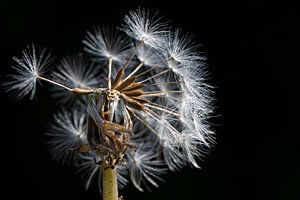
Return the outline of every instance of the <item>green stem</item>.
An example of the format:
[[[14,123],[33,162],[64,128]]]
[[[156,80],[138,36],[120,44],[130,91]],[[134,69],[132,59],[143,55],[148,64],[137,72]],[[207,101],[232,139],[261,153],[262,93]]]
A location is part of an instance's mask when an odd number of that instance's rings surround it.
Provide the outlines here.
[[[118,200],[118,192],[117,181],[117,177],[116,168],[113,169],[109,167],[105,167],[103,171],[102,182],[103,180],[103,200]]]

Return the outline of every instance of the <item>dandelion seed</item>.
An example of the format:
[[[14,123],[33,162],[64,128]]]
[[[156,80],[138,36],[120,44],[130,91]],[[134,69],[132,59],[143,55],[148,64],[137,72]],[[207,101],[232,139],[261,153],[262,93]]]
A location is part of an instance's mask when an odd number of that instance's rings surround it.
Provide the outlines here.
[[[137,58],[141,61],[139,62],[143,62],[144,65],[152,66],[156,66],[161,64],[162,65],[164,61],[163,55],[162,55],[156,50],[145,45],[139,45],[136,50]]]
[[[167,52],[172,59],[179,63],[183,66],[186,66],[196,61],[203,59],[196,50],[199,46],[199,44],[196,44],[194,39],[192,35],[185,33],[183,33],[181,29],[176,29],[173,34],[170,34],[168,38],[167,48]]]
[[[101,81],[99,77],[99,70],[97,66],[92,62],[90,62],[80,54],[77,55],[69,56],[61,59],[60,63],[57,67],[57,71],[52,74],[52,79],[58,83],[63,84],[69,88],[84,88],[89,89],[94,88],[100,85]],[[58,98],[61,103],[75,103],[73,102],[87,103],[87,99],[86,96],[79,96],[61,87],[57,87],[56,85],[52,87],[52,93],[53,97]]]
[[[166,170],[164,162],[162,160],[158,159],[159,155],[156,154],[151,151],[147,151],[148,149],[142,146],[145,146],[145,144],[140,144],[140,145],[132,157],[130,162],[128,163],[128,167],[130,175],[130,178],[135,187],[141,191],[143,191],[142,186],[141,188],[142,182],[149,189],[146,182],[144,181],[146,180],[153,185],[157,187],[158,187],[158,185],[155,180],[158,180],[163,181],[160,177],[165,171]]]
[[[111,27],[105,26],[100,26],[98,27],[94,27],[92,31],[87,32],[87,34],[83,42],[85,46],[84,50],[92,55],[95,59],[96,60],[98,59],[103,60],[101,59],[107,60],[111,58],[115,61],[122,62],[126,57],[128,53],[127,51],[130,46],[130,42],[124,38],[124,34],[123,36],[118,30]]]
[[[65,110],[63,110],[58,113],[54,115],[53,120],[50,125],[50,129],[46,134],[49,138],[48,144],[50,153],[52,153],[54,159],[64,164],[71,165],[74,159],[73,159],[75,155],[74,152],[68,152],[68,150],[75,148],[83,144],[87,141],[87,137],[86,114],[82,112],[74,109],[71,113]]]
[[[2,85],[7,93],[12,96],[16,100],[20,100],[27,95],[32,100],[36,91],[36,82],[38,77],[48,71],[48,67],[52,60],[49,53],[46,49],[38,48],[36,49],[32,43],[31,47],[29,44],[27,47],[22,53],[22,57],[20,58],[15,57],[13,58],[17,65],[12,66],[14,73],[7,76],[8,80],[2,83]]]
[[[166,23],[161,23],[161,18],[155,17],[157,16],[150,17],[150,13],[147,10],[139,8],[139,9],[130,12],[129,15],[125,16],[125,23],[123,26],[123,30],[131,37],[139,41],[143,41],[146,44],[156,49],[161,49],[165,43],[164,35],[168,32]]]

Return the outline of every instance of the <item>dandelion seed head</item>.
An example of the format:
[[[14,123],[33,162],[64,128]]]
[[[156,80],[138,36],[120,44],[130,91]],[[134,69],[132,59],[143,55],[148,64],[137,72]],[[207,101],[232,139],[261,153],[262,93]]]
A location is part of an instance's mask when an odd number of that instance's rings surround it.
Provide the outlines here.
[[[49,57],[44,50],[37,54],[34,48],[24,51],[21,59],[15,58],[17,64],[11,81],[4,84],[8,91],[22,91],[16,95],[22,97],[28,94],[32,97],[35,91],[35,84],[37,79],[53,84],[51,91],[54,97],[59,97],[59,101],[69,107],[71,111],[63,110],[55,115],[47,135],[49,139],[48,145],[54,159],[68,165],[76,166],[78,173],[84,177],[86,188],[90,186],[93,180],[99,180],[107,167],[117,170],[118,185],[125,186],[130,180],[138,190],[151,189],[150,184],[158,188],[158,182],[162,181],[161,175],[168,170],[177,171],[188,164],[199,169],[199,161],[209,149],[214,142],[214,134],[209,122],[213,112],[213,97],[212,88],[206,81],[208,74],[206,70],[205,56],[198,52],[198,46],[191,34],[186,34],[180,29],[170,29],[155,14],[152,18],[149,11],[140,8],[131,12],[126,16],[122,29],[126,34],[122,35],[120,31],[104,26],[99,26],[88,32],[83,41],[84,49],[89,54],[88,60],[80,54],[63,58],[50,77],[44,77],[45,68],[49,62]]]

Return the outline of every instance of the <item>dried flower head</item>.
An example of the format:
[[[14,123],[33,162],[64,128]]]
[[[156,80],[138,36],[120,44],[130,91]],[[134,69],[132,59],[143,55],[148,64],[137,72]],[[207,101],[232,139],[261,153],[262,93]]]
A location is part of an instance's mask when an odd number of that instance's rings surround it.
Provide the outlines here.
[[[87,61],[81,56],[71,56],[62,59],[55,72],[48,76],[44,75],[45,68],[51,60],[44,50],[38,53],[33,46],[24,51],[22,59],[14,58],[18,65],[14,67],[16,74],[9,76],[9,80],[3,84],[8,92],[16,94],[17,99],[29,94],[31,99],[35,91],[36,80],[44,80],[57,88],[51,90],[55,96],[59,96],[64,101],[58,101],[64,105],[80,96],[82,103],[78,105],[70,104],[68,109],[63,109],[60,113],[56,114],[48,132],[50,150],[53,154],[55,159],[79,167],[78,172],[87,175],[86,184],[89,185],[94,176],[101,176],[102,170],[106,168],[117,168],[119,185],[126,185],[129,179],[139,190],[143,191],[143,186],[149,188],[149,183],[158,187],[157,180],[161,180],[161,175],[168,169],[175,171],[188,164],[199,168],[198,160],[213,142],[213,132],[208,120],[212,113],[212,104],[211,87],[206,83],[205,58],[196,51],[198,46],[189,34],[184,34],[181,30],[168,28],[157,16],[151,17],[149,12],[143,9],[138,9],[126,15],[122,30],[129,36],[120,35],[118,31],[104,26],[95,28],[84,39],[85,50],[92,58],[94,65]]]

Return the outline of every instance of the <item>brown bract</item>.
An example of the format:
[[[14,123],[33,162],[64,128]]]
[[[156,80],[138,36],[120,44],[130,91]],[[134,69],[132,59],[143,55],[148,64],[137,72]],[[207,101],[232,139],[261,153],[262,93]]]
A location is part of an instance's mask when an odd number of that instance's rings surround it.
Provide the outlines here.
[[[135,76],[122,80],[122,78],[124,74],[124,68],[121,68],[118,72],[112,86],[112,90],[116,90],[120,92],[121,98],[122,96],[128,106],[134,107],[136,109],[142,110],[143,106],[144,103],[149,102],[141,96],[145,95],[144,91],[140,88],[144,87],[142,83],[136,82],[136,78]]]
[[[129,144],[129,137],[132,131],[132,124],[123,119],[120,121],[116,122],[113,117],[114,113],[113,109],[111,105],[117,98],[122,98],[127,106],[139,110],[143,110],[144,104],[149,101],[143,98],[144,92],[142,89],[143,84],[135,81],[138,79],[134,76],[123,79],[124,73],[124,68],[121,68],[118,72],[112,84],[111,89],[107,89],[104,93],[104,97],[101,103],[98,96],[93,97],[96,105],[100,104],[100,106],[96,108],[99,115],[102,119],[102,125],[100,128],[97,124],[90,116],[88,120],[88,136],[87,134],[88,143],[77,147],[76,150],[83,152],[95,151],[102,160],[98,163],[107,167],[114,168],[119,162],[126,162],[123,158],[125,152],[128,147],[135,148]]]

